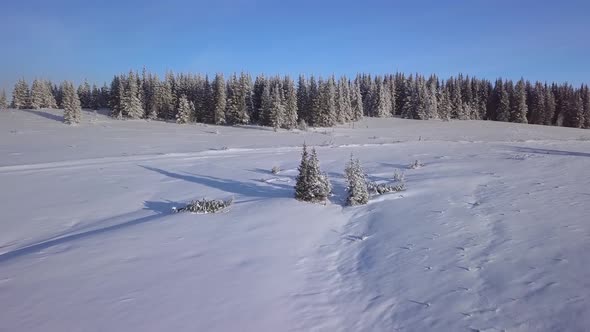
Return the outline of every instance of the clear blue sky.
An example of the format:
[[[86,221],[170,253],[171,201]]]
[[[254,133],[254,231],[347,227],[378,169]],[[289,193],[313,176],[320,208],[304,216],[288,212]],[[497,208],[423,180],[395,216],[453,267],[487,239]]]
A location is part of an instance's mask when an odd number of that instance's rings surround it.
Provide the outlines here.
[[[498,77],[515,78],[524,77],[532,80],[567,81],[575,84],[590,83],[590,5],[588,1],[529,1],[508,0],[488,1],[471,0],[459,1],[430,0],[426,1],[283,1],[233,0],[183,1],[179,0],[153,1],[2,0],[0,16],[0,30],[3,34],[0,56],[0,86],[11,91],[13,82],[20,77],[30,80],[36,77],[79,82],[85,78],[97,82],[110,81],[113,74],[146,66],[159,74],[168,70],[212,73],[240,71],[289,74],[314,73],[321,75],[363,72],[382,73],[393,71],[435,73],[445,77],[461,72],[491,79]]]

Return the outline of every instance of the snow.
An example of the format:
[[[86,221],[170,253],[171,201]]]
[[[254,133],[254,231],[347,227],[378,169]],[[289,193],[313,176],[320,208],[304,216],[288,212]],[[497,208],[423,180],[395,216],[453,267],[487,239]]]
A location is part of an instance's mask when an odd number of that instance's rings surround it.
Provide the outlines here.
[[[483,121],[417,121],[397,119],[366,119],[353,126],[290,132],[250,126],[224,127],[110,119],[100,113],[84,112],[80,126],[63,126],[59,110],[0,111],[0,304],[0,330],[11,331],[282,331],[286,330],[347,331],[497,331],[585,331],[590,324],[590,309],[586,297],[590,290],[590,223],[590,131]],[[317,148],[321,166],[332,182],[335,194],[327,205],[302,203],[291,198],[303,141]],[[396,169],[405,171],[406,191],[375,197],[366,206],[346,207],[344,168],[352,152],[361,162],[371,181],[392,180]],[[172,214],[172,208],[203,197],[210,199],[234,199],[234,204],[225,213],[208,215]],[[418,169],[407,169],[416,159],[425,165]],[[271,174],[272,166],[281,166],[279,174]]]

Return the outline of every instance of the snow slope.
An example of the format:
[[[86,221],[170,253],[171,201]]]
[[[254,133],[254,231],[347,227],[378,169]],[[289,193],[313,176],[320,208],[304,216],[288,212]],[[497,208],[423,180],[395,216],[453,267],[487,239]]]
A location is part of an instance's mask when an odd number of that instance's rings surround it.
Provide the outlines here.
[[[0,331],[286,331],[290,330],[341,331],[499,331],[586,331],[590,323],[589,291],[590,209],[590,131],[479,121],[416,121],[396,119],[368,119],[351,126],[306,132],[279,132],[257,127],[236,128],[137,121],[113,121],[101,114],[85,113],[84,122],[75,128],[62,125],[58,110],[0,112],[0,295]],[[408,191],[379,197],[362,207],[342,207],[345,198],[343,168],[351,153],[358,157],[372,180],[386,181],[417,158],[426,165],[418,170],[405,169]],[[317,146],[321,164],[334,185],[334,195],[327,206],[302,203],[291,198],[302,141]],[[235,198],[235,206],[221,215],[169,214],[172,207],[199,198]],[[276,176],[269,172],[277,164],[284,170]]]

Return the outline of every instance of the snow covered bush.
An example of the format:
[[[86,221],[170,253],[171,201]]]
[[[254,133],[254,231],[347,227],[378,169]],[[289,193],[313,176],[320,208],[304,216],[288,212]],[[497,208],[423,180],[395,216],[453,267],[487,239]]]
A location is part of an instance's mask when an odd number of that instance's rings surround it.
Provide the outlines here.
[[[331,192],[331,186],[328,178],[326,174],[321,172],[317,155],[315,149],[312,149],[311,155],[308,154],[306,145],[304,143],[301,162],[298,169],[299,173],[296,180],[295,191],[295,198],[302,201],[313,202],[324,202],[328,197]]]
[[[173,207],[173,212],[177,213],[180,212],[188,212],[200,214],[216,213],[226,209],[233,203],[233,199],[225,200],[212,200],[203,199],[189,202],[185,207],[179,208]]]
[[[297,128],[302,131],[308,131],[308,126],[305,120],[301,119],[298,123]]]
[[[416,161],[412,163],[407,167],[410,169],[418,169],[424,166],[424,164],[423,164],[418,160],[414,160]]]
[[[271,170],[271,173],[276,175],[277,174],[281,171],[281,170],[280,166],[273,166]]]
[[[362,168],[358,159],[353,159],[351,154],[351,158],[345,169],[345,176],[348,183],[347,190],[348,194],[347,201],[347,205],[353,206],[358,205],[362,205],[367,204],[369,199],[369,195],[366,178]]]
[[[404,182],[405,180],[405,174],[404,172],[399,170],[395,170],[393,178],[395,182]]]
[[[367,182],[368,191],[373,195],[381,195],[394,192],[404,191],[405,189],[405,184],[403,183],[395,184],[397,185],[382,183],[384,184],[380,184],[373,182]]]

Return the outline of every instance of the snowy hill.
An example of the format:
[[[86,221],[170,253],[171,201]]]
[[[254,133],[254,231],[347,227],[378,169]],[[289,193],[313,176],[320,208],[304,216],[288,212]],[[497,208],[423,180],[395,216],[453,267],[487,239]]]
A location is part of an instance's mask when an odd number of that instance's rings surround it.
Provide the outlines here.
[[[139,120],[115,121],[99,113],[84,112],[80,126],[63,126],[59,110],[0,111],[0,291],[1,297],[0,330],[11,331],[397,331],[585,331],[590,324],[590,306],[587,302],[590,274],[590,130],[478,121],[421,121],[375,118],[335,128],[287,132],[252,126],[228,127],[177,124]],[[345,195],[344,167],[352,153],[359,158],[372,181],[391,179],[396,169],[405,171],[407,191],[377,198],[360,207],[344,207]],[[322,169],[328,173],[335,194],[327,206],[294,201],[293,188],[303,142],[317,148]],[[234,197],[234,205],[226,213],[211,215],[171,214],[172,207],[203,197],[224,199]],[[425,165],[415,170],[406,166],[418,159]],[[275,175],[269,171],[277,165],[283,170]]]

